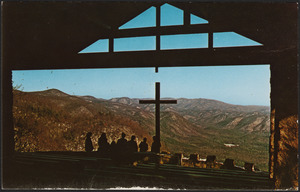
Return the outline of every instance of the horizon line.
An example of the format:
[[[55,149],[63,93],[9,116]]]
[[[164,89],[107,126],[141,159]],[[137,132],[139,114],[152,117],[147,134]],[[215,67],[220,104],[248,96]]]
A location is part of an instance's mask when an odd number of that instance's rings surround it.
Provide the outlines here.
[[[81,97],[94,97],[96,99],[109,100],[122,98],[135,99],[154,99],[154,96],[153,98],[147,97],[140,98],[134,97],[123,96],[117,97],[113,97],[105,99],[105,98],[98,97],[91,95],[80,95],[70,94],[56,88],[51,88],[49,89],[37,91],[28,91],[18,90],[18,91],[30,93],[39,92],[43,92],[51,90],[56,90],[68,95],[72,96]],[[180,99],[197,100],[202,99],[215,101],[220,102],[227,104],[233,105],[244,106],[259,106],[270,107],[270,105],[266,105],[250,104],[243,105],[241,104],[234,104],[230,103],[215,99],[207,98],[202,98],[200,97],[196,98],[178,97],[180,98],[170,97],[161,97],[161,99],[175,99],[179,100]]]

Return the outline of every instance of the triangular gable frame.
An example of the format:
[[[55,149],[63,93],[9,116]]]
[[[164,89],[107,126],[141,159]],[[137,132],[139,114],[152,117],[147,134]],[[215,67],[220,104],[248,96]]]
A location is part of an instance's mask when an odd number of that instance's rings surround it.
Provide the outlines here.
[[[136,36],[130,36],[126,35],[126,31],[130,31],[134,30],[143,32],[144,29],[156,30],[160,27],[166,28],[164,27],[173,27],[174,29],[174,25],[166,26],[161,26],[160,22],[161,20],[161,14],[160,10],[161,6],[168,4],[166,3],[155,7],[156,17],[156,27],[150,26],[131,28],[125,28],[119,29],[123,26],[134,19],[153,7],[151,6],[141,13],[132,19],[122,25],[116,29],[113,29],[114,32],[111,34],[119,34],[117,35],[113,35],[109,37],[105,38],[101,38],[97,40],[97,41],[78,52],[79,54],[86,53],[99,53],[116,52],[120,52],[114,50],[114,39],[118,38],[139,37],[145,37],[149,36],[148,34],[142,35],[144,34],[138,32]],[[183,10],[184,14],[183,13],[184,19],[183,17],[184,22],[183,25],[177,25],[175,26],[178,30],[182,29],[187,26],[190,28],[194,27],[196,30],[200,26],[205,26],[206,27],[210,25],[209,21],[206,20],[190,12]],[[204,33],[208,34],[208,44],[207,48],[219,48],[240,47],[259,46],[263,46],[263,44],[242,35],[235,32],[235,33],[243,38],[248,39],[254,43],[252,45],[226,46],[214,46],[214,33],[225,32],[234,32],[228,30],[223,31],[219,31],[207,30],[205,32],[201,31],[197,32],[195,29],[192,33]],[[96,52],[98,51],[85,52],[85,50],[101,40],[105,41],[109,41],[109,46],[108,50],[102,51]],[[160,34],[156,35],[156,49],[150,49],[146,51],[161,51],[160,46],[161,46],[160,41]],[[198,18],[202,20],[207,21],[207,23],[192,23],[192,16]],[[165,35],[188,34],[190,33],[182,33],[174,30],[175,32],[171,34],[163,34]],[[127,50],[130,51],[144,51],[146,50]],[[103,44],[102,46],[106,47],[108,44]],[[125,32],[125,36],[121,35]],[[194,48],[197,49],[203,49],[201,48]],[[105,48],[99,48],[103,50]],[[176,6],[170,5],[174,7]],[[186,48],[181,48],[184,49]]]

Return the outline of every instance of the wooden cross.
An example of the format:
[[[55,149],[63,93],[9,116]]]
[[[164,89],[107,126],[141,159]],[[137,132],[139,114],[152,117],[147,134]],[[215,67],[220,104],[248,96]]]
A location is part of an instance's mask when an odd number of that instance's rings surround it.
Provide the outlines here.
[[[155,120],[156,128],[156,134],[157,142],[160,143],[160,104],[177,104],[177,100],[160,100],[160,84],[161,83],[157,82],[156,83],[155,93],[156,92],[155,100],[141,100],[140,99],[139,104],[155,104],[155,116],[156,122]],[[157,151],[158,154],[161,151]]]

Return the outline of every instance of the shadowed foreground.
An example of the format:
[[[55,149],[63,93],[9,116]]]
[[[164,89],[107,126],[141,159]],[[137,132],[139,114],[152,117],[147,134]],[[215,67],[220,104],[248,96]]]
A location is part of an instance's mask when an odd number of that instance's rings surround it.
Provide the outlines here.
[[[271,184],[267,172],[261,172],[257,173],[237,170],[211,169],[184,167],[176,165],[165,164],[157,166],[153,163],[148,163],[144,164],[140,163],[122,163],[122,161],[114,161],[109,158],[98,157],[100,156],[96,153],[70,152],[38,152],[34,153],[16,153],[13,160],[9,168],[9,175],[4,179],[3,188],[20,188],[24,189],[39,188],[96,188],[98,189],[120,187],[131,187],[135,186],[146,187],[150,187],[171,188],[176,189],[180,188],[193,189],[266,189],[270,188]]]

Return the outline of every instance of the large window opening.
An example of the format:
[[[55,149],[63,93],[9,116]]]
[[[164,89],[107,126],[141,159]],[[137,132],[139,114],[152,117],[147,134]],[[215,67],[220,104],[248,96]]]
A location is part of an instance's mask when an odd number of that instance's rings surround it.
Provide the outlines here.
[[[262,171],[268,171],[269,151],[270,105],[270,76],[269,65],[248,66],[191,67],[181,67],[161,68],[159,73],[154,73],[152,68],[112,69],[44,70],[13,71],[13,115],[15,135],[16,151],[83,151],[85,133],[89,131],[93,132],[92,141],[96,151],[98,147],[97,140],[103,132],[107,133],[108,142],[116,141],[122,132],[126,133],[126,139],[130,140],[131,135],[136,135],[139,144],[144,137],[148,138],[148,143],[151,147],[152,137],[155,133],[154,112],[154,105],[149,104],[141,105],[138,101],[142,99],[153,99],[155,95],[155,82],[161,82],[161,98],[170,98],[178,100],[176,105],[161,105],[161,133],[162,151],[167,151],[171,153],[183,153],[186,158],[193,153],[198,153],[201,159],[205,159],[208,155],[215,155],[218,162],[223,162],[227,158],[234,159],[237,166],[243,166],[246,161],[252,163]]]

